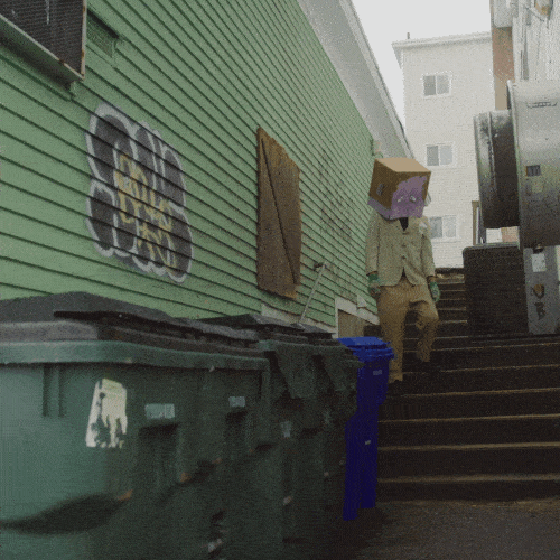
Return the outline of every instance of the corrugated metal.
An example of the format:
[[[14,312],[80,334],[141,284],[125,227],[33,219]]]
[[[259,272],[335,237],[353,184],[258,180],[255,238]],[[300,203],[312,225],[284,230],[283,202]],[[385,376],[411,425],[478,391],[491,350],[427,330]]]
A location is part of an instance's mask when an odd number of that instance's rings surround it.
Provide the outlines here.
[[[334,297],[341,296],[355,301],[356,292],[365,292],[363,255],[365,230],[369,212],[366,201],[373,163],[370,134],[296,1],[174,1],[146,1],[140,11],[135,1],[96,1],[96,14],[115,31],[113,56],[89,42],[86,49],[87,77],[69,93],[4,48],[0,49],[0,92],[2,196],[0,200],[2,246],[0,292],[2,298],[70,291],[86,291],[161,309],[173,315],[200,317],[261,311],[262,303],[286,311],[300,313],[315,280],[314,263],[323,261],[337,265],[322,278],[307,316],[335,325]],[[186,212],[195,255],[187,277],[182,283],[154,270],[142,272],[117,257],[100,253],[87,226],[87,206],[93,177],[86,138],[91,132],[92,117],[105,102],[117,108],[135,125],[148,129],[177,154],[184,174]],[[255,132],[261,127],[283,146],[299,169],[302,223],[300,281],[295,302],[258,289],[256,274],[256,248],[258,192]]]

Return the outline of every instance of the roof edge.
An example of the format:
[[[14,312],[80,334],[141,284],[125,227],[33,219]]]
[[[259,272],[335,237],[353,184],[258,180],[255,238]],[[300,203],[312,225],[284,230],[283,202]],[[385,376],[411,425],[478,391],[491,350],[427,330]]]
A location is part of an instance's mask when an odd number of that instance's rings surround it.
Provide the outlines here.
[[[376,129],[368,113],[372,113],[374,100],[377,99],[375,111],[379,111],[380,106],[384,111],[392,129],[396,143],[407,157],[412,157],[412,149],[405,135],[403,126],[382,76],[355,9],[352,0],[297,0],[335,69],[372,135],[378,135],[383,132]],[[356,59],[356,64],[345,63],[341,54],[340,45],[353,44],[361,54],[361,59]],[[364,76],[368,76],[373,92],[366,95],[352,90],[352,82],[363,82]],[[332,32],[332,28],[336,28],[336,38]]]
[[[432,47],[462,43],[471,43],[488,41],[492,41],[492,31],[476,32],[471,34],[446,36],[418,39],[409,39],[401,41],[395,41],[391,43],[393,48],[394,53],[400,66],[402,67],[402,51],[407,49],[427,47]]]

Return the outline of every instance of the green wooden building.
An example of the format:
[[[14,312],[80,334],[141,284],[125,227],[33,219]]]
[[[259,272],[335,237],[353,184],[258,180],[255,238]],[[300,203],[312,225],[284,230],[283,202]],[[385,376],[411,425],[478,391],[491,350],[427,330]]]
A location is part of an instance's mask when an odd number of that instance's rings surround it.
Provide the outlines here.
[[[96,0],[20,1],[0,0],[0,298],[6,299],[73,291],[87,292],[161,310],[173,316],[199,318],[256,313],[297,321],[307,304],[305,320],[343,335],[375,320],[375,302],[365,294],[364,239],[370,209],[366,204],[374,160],[383,150],[384,157],[413,157],[350,0]]]

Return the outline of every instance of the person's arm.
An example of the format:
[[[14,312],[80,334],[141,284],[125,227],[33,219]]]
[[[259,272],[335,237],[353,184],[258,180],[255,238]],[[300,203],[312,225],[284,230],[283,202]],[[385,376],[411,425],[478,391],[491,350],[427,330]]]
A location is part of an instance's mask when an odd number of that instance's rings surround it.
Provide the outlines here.
[[[437,282],[436,269],[433,259],[432,248],[430,237],[429,223],[428,226],[422,236],[421,245],[421,261],[422,269],[429,285],[430,282]]]
[[[366,235],[365,260],[365,266],[366,276],[369,276],[374,273],[379,274],[379,254],[380,232],[380,226],[376,210],[374,211],[371,216]]]
[[[432,298],[436,303],[439,301],[441,294],[437,282],[435,265],[433,261],[431,241],[429,237],[429,228],[427,232],[422,238],[422,255],[421,253],[422,266],[427,278],[427,282]]]

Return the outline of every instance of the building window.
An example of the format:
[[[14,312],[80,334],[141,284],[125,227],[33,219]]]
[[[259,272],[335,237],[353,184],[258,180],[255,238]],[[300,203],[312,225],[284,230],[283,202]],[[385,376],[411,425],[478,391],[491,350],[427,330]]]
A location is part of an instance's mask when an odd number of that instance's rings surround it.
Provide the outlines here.
[[[450,88],[450,80],[449,75],[445,74],[439,74],[435,75],[429,75],[423,76],[423,92],[424,96],[440,95],[444,95],[449,94]]]
[[[427,167],[448,166],[452,164],[452,145],[428,145],[427,148]]]
[[[430,239],[438,241],[455,241],[459,238],[457,230],[457,216],[442,216],[440,217],[429,217],[430,227]]]
[[[53,59],[52,65],[63,66],[82,77],[84,72],[83,53],[84,48],[83,43],[85,20],[85,7],[84,0],[0,0],[0,41],[10,44],[18,54],[32,58],[42,69],[45,62],[45,55]]]

